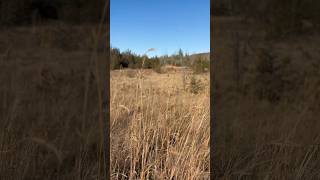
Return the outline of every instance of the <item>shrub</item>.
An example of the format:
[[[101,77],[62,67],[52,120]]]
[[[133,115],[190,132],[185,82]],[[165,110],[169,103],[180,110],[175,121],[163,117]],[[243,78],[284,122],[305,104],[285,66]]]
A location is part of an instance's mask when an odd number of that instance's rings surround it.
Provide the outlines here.
[[[192,76],[190,80],[190,85],[189,89],[191,93],[196,94],[200,93],[203,89],[203,85],[200,79],[198,79],[194,76]]]
[[[192,64],[191,67],[193,69],[194,73],[198,74],[201,73],[208,72],[210,67],[210,61],[206,59],[201,56],[200,56],[196,58]]]
[[[110,54],[111,56],[111,69],[129,68],[133,68],[133,69],[137,68],[141,68],[142,62],[142,57],[136,55],[129,50],[126,51],[121,53],[119,49],[115,48],[111,48]]]
[[[119,69],[120,67],[120,63],[119,63],[121,59],[121,54],[119,49],[115,48],[111,48],[110,53],[111,59],[111,63],[110,68],[113,69]]]
[[[154,57],[156,58],[151,59],[152,63],[152,68],[154,71],[158,73],[162,73],[162,67],[161,69],[162,66],[159,58],[158,57]]]

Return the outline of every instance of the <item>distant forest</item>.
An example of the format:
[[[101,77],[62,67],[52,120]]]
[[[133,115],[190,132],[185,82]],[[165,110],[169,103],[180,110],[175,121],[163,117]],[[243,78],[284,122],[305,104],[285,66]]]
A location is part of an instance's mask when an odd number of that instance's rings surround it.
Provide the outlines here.
[[[43,21],[56,20],[63,21],[71,23],[78,23],[76,24],[87,22],[98,22],[102,14],[105,0],[0,0],[0,25],[26,25],[31,24],[35,21]]]
[[[139,68],[154,69],[156,72],[161,73],[161,66],[166,65],[183,66],[191,68],[195,73],[201,73],[208,72],[210,68],[210,61],[208,58],[209,53],[197,54],[190,55],[184,52],[180,49],[174,54],[170,55],[165,55],[158,57],[157,56],[149,58],[148,56],[144,55],[138,55],[129,50],[121,52],[118,48],[112,47],[110,52],[111,58],[111,64],[110,68],[112,69],[133,68],[131,69]]]

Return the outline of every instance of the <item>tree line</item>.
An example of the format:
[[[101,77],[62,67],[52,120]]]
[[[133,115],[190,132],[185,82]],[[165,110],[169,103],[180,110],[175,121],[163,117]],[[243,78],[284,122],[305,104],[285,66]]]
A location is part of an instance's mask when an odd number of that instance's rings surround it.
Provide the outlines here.
[[[131,68],[133,69],[142,68],[153,69],[158,72],[161,72],[161,67],[165,65],[183,66],[192,68],[196,73],[200,73],[209,71],[210,65],[210,60],[200,55],[196,55],[193,59],[188,53],[185,53],[180,49],[175,53],[171,55],[165,55],[161,56],[149,57],[145,55],[138,55],[134,53],[130,50],[126,50],[122,52],[117,47],[111,47],[110,53],[111,57],[111,69]]]

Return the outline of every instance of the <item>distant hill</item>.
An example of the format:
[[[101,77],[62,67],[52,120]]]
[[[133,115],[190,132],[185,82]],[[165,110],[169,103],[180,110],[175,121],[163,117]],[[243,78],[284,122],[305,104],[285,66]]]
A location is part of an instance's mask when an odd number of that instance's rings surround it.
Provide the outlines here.
[[[192,59],[195,59],[199,57],[199,56],[205,58],[206,59],[210,59],[210,52],[205,52],[207,53],[199,53],[190,55],[191,60]]]

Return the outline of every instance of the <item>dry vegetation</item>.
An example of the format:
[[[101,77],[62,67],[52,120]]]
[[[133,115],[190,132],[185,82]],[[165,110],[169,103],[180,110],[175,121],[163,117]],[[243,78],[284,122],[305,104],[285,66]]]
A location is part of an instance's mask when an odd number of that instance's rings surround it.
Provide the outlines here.
[[[182,67],[167,66],[162,70],[166,73],[159,74],[151,70],[114,70],[111,74],[111,164],[112,179],[209,179],[209,77],[208,73],[196,75],[193,75],[192,71]]]
[[[99,147],[99,131],[96,82],[94,71],[94,66],[89,66],[92,59],[92,46],[96,30],[88,25],[68,25],[61,23],[34,27],[12,27],[8,29],[1,29],[0,62],[0,162],[0,169],[1,179],[97,179],[98,175]],[[116,70],[111,73],[111,173],[112,179],[171,179],[209,179],[209,78],[208,73],[193,74],[192,70],[183,67],[167,66],[161,68],[161,75],[150,69],[137,70]],[[106,57],[102,54],[95,58],[101,59]]]
[[[216,123],[215,155],[214,170],[213,174],[216,179],[320,179],[319,164],[319,132],[320,128],[319,117],[319,86],[320,78],[319,74],[320,40],[320,35],[316,32],[274,40],[264,38],[265,33],[254,24],[245,24],[237,18],[221,18],[217,17],[212,19],[215,27],[212,32],[214,36],[214,51],[213,58],[216,83],[214,89],[217,94],[215,101]]]

